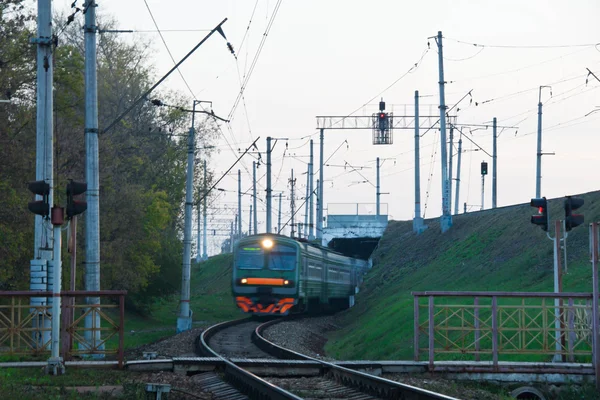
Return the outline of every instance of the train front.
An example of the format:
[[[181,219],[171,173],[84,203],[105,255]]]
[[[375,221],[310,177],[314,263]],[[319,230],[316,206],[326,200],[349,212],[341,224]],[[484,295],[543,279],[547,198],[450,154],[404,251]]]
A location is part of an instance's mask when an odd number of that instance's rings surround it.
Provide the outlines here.
[[[234,250],[234,257],[232,289],[237,306],[246,313],[261,315],[287,315],[291,308],[298,302],[298,275],[300,262],[300,247],[295,240],[282,236],[270,234],[261,234],[243,238],[236,243]]]

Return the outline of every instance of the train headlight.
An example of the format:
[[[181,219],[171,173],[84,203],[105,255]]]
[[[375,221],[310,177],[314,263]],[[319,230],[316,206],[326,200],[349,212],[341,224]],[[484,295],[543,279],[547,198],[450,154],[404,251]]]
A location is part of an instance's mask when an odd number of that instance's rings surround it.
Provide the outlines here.
[[[286,285],[288,285],[290,283],[289,280],[284,280],[283,284]]]
[[[242,278],[240,281],[241,284],[246,284],[248,282],[247,278]]]
[[[274,243],[273,242],[271,239],[267,238],[262,241],[262,247],[266,249],[270,249],[272,248]]]

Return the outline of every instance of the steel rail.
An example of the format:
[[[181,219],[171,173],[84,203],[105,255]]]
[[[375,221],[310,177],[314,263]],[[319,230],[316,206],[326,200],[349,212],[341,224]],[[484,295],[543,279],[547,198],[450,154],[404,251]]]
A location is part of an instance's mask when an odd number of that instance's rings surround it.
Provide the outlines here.
[[[212,356],[220,358],[225,364],[224,372],[226,379],[243,392],[253,398],[279,400],[301,400],[303,399],[245,370],[214,351],[208,344],[209,339],[218,332],[228,327],[244,323],[250,320],[248,317],[243,319],[223,322],[212,326],[203,331],[198,340],[197,345],[197,351]]]
[[[281,321],[275,320],[264,323],[258,326],[253,335],[253,339],[257,345],[263,350],[284,359],[301,359],[308,360],[320,363],[329,374],[338,382],[346,386],[352,387],[362,392],[385,399],[428,400],[460,400],[455,398],[444,395],[376,376],[346,368],[293,351],[282,347],[266,339],[262,334],[265,328]]]

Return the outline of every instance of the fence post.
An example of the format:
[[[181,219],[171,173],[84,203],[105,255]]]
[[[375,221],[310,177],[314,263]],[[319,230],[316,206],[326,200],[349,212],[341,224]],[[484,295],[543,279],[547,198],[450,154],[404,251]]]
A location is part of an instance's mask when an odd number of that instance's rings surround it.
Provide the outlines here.
[[[568,326],[567,330],[568,334],[568,362],[574,362],[574,344],[576,341],[576,337],[574,323],[574,302],[573,298],[568,298]]]
[[[429,336],[428,340],[429,342],[429,370],[433,372],[434,366],[434,308],[434,297],[429,295],[428,301],[428,305],[429,313],[428,318],[429,324],[428,328]]]
[[[492,346],[493,364],[493,368],[496,372],[498,369],[498,320],[497,297],[493,295],[492,300]]]
[[[590,232],[590,245],[593,277],[592,278],[593,289],[592,308],[592,332],[593,336],[592,341],[593,346],[592,350],[593,354],[593,362],[597,389],[600,389],[600,350],[598,346],[599,323],[598,306],[599,297],[598,276],[598,222],[590,224],[589,234]]]
[[[419,306],[419,296],[414,294],[414,361],[419,361]]]
[[[119,338],[118,361],[118,366],[120,369],[123,368],[124,354],[124,321],[125,317],[124,312],[124,295],[120,293],[119,298],[119,309],[120,313],[119,332]]]
[[[474,334],[475,346],[475,359],[476,361],[480,361],[480,330],[479,307],[479,298],[475,296],[474,301],[474,324],[475,330]]]

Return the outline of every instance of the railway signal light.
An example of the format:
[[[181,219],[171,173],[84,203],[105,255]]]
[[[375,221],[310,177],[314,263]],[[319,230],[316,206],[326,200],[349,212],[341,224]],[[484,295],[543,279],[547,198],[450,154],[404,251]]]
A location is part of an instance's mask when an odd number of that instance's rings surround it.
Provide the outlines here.
[[[384,112],[379,112],[378,115],[378,125],[379,129],[383,131],[388,129],[388,114]]]
[[[570,231],[571,229],[580,225],[584,223],[584,214],[573,214],[572,211],[577,209],[584,205],[584,199],[580,198],[576,198],[571,196],[567,196],[564,201],[565,219],[565,227],[566,231]]]
[[[76,201],[73,197],[84,193],[87,189],[87,183],[83,182],[78,182],[71,180],[67,185],[66,194],[67,192],[67,216],[69,219],[76,215],[80,214],[87,210],[87,201]]]
[[[487,175],[488,173],[488,163],[484,161],[484,162],[481,163],[481,175]]]
[[[50,208],[49,201],[50,186],[46,181],[40,180],[42,181],[33,181],[28,183],[28,189],[34,194],[42,196],[42,200],[38,200],[28,203],[28,209],[35,214],[44,217],[48,217]]]
[[[534,207],[538,208],[538,215],[531,216],[531,223],[541,226],[544,231],[548,231],[548,218],[547,201],[545,197],[542,198],[535,198],[531,199],[530,204],[533,208]]]

